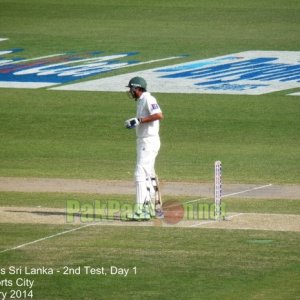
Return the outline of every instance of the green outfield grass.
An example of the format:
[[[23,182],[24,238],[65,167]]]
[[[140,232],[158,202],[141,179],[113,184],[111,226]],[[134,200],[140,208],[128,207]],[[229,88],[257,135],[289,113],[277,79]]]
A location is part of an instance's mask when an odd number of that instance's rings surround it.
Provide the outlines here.
[[[232,1],[228,3],[216,1],[160,1],[142,2],[133,0],[127,1],[57,1],[51,0],[10,1],[0,0],[0,35],[10,39],[0,45],[4,49],[20,47],[26,50],[19,55],[29,57],[43,56],[64,51],[86,51],[103,50],[110,53],[138,50],[141,61],[181,54],[189,54],[186,61],[248,50],[299,50],[299,3],[295,1]],[[162,145],[157,167],[160,176],[166,180],[187,180],[208,181],[212,180],[212,167],[214,160],[221,159],[224,165],[224,177],[227,182],[260,182],[299,183],[297,159],[300,145],[299,136],[300,122],[298,117],[300,107],[298,99],[285,96],[286,91],[263,96],[186,95],[156,94],[166,117],[161,127]],[[0,150],[0,176],[24,176],[112,179],[132,178],[135,155],[134,133],[123,129],[123,121],[135,114],[135,106],[121,93],[97,93],[27,90],[1,89],[0,110],[0,134],[2,146]],[[129,72],[124,69],[113,73]]]
[[[298,252],[299,234],[257,231],[236,231],[168,228],[135,228],[91,226],[72,233],[30,245],[17,251],[13,251],[0,254],[1,267],[7,270],[10,266],[36,268],[43,266],[54,270],[54,275],[26,275],[27,279],[34,280],[34,299],[129,299],[173,299],[256,299],[296,299],[299,292],[299,268],[300,264]],[[17,225],[2,224],[0,228],[1,236],[1,249],[23,243],[70,229],[59,226],[41,225]],[[84,266],[103,268],[108,275],[85,275]],[[128,276],[110,275],[110,266],[129,269]],[[64,267],[75,268],[81,267],[81,275],[63,275]],[[6,279],[17,280],[17,275],[5,275]],[[2,288],[3,292],[10,288]],[[16,237],[12,241],[11,236]]]
[[[117,52],[122,51],[140,51],[143,58],[159,58],[173,54],[189,54],[201,58],[248,50],[299,50],[299,2],[294,0],[262,0],[234,0],[221,2],[217,0],[191,0],[187,1],[177,0],[170,0],[164,1],[154,0],[150,2],[135,0],[124,1],[116,0],[108,1],[50,0],[29,0],[25,2],[20,0],[13,1],[1,0],[0,23],[1,35],[11,39],[7,44],[13,47],[24,47],[28,54],[33,56],[51,54],[61,51],[69,51],[74,50],[91,51],[100,50]]]
[[[299,99],[280,95],[269,95],[256,97],[212,95],[179,95],[159,94],[157,97],[165,114],[165,119],[161,124],[162,147],[157,162],[157,172],[163,180],[180,180],[211,181],[213,177],[213,165],[215,160],[223,161],[224,182],[289,183],[299,183],[297,158],[300,151],[300,121],[298,117],[300,106]],[[0,176],[22,176],[113,179],[133,179],[135,155],[135,132],[122,127],[125,120],[135,114],[135,104],[122,93],[102,93],[12,90],[5,89],[1,91],[0,107],[0,121],[2,146],[0,150]]]

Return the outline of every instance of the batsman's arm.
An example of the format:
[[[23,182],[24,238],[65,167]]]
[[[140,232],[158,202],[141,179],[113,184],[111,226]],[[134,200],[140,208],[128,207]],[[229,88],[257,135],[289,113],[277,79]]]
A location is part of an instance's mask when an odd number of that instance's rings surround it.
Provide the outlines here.
[[[159,112],[161,113],[155,113],[155,114],[144,117],[142,117],[138,119],[140,123],[144,123],[151,122],[158,120],[162,120],[164,118],[163,113]]]

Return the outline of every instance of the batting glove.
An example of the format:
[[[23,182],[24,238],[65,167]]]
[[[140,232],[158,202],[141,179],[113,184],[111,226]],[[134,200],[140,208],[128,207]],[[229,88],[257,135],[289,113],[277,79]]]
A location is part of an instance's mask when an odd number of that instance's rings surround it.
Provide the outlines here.
[[[124,125],[126,128],[131,129],[137,127],[140,123],[140,121],[136,118],[132,118],[127,120],[126,120]]]

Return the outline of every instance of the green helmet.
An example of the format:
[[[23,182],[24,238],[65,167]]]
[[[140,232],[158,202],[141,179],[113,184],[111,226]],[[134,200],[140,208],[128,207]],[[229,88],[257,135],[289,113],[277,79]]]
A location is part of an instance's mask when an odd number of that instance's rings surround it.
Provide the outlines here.
[[[131,79],[130,80],[127,87],[132,88],[141,88],[146,90],[147,87],[147,83],[144,78],[140,77],[135,77]]]

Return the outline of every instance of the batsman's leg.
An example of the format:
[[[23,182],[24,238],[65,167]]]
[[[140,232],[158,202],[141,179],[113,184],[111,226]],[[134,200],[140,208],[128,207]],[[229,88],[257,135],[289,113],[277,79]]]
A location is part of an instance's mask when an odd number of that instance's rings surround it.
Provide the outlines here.
[[[136,181],[136,204],[134,209],[132,213],[128,213],[126,217],[127,217],[128,220],[137,221],[146,220],[150,220],[151,217],[150,212],[145,209],[145,203],[148,196],[146,185],[146,181]]]
[[[136,185],[137,189],[136,194],[136,202],[139,209],[135,213],[140,214],[140,210],[144,213],[148,214],[152,217],[163,217],[160,192],[158,180],[154,170],[155,161],[160,145],[159,139],[137,139],[137,161],[135,173]],[[154,201],[151,199],[154,198]],[[143,208],[141,207],[143,204]]]
[[[157,218],[163,218],[164,216],[162,204],[162,200],[160,188],[158,177],[156,174],[155,177],[151,177],[151,182],[155,192],[154,204],[155,206],[155,214]]]

